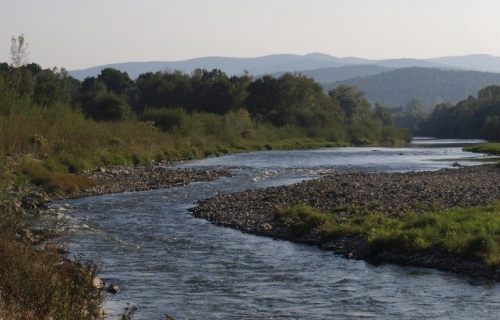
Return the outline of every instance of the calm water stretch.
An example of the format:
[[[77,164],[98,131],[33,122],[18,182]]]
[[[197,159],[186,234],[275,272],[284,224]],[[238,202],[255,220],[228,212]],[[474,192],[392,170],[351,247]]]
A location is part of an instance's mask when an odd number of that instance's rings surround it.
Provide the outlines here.
[[[490,281],[474,279],[429,269],[386,265],[376,267],[361,261],[350,260],[317,248],[260,237],[213,225],[206,221],[192,217],[187,210],[197,201],[217,194],[293,183],[333,172],[381,172],[433,170],[449,167],[456,161],[463,165],[474,165],[478,163],[465,159],[483,156],[462,152],[456,141],[418,141],[408,148],[348,148],[301,151],[281,151],[255,152],[186,162],[177,166],[181,168],[225,168],[233,171],[234,176],[211,182],[194,183],[183,187],[143,192],[134,192],[53,202],[50,207],[53,212],[66,218],[72,231],[71,253],[85,253],[86,258],[101,260],[102,270],[100,276],[108,283],[117,283],[122,290],[118,295],[108,294],[104,307],[112,319],[118,318],[128,304],[138,306],[134,319],[164,319],[166,313],[177,319],[391,319],[414,318],[437,319],[500,318],[500,285]]]

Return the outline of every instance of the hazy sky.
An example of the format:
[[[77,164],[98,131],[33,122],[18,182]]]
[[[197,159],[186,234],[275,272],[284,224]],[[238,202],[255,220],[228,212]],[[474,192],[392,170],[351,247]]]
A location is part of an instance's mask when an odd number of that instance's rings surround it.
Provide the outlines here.
[[[71,70],[117,62],[180,60],[208,56],[253,57],[279,53],[307,54],[311,52],[320,52],[339,57],[354,56],[373,59],[406,58],[431,58],[440,56],[484,53],[500,57],[500,1],[496,0],[118,0],[0,0],[0,61],[9,62],[11,37],[24,33],[31,50],[29,60],[40,64],[43,68],[62,67]]]

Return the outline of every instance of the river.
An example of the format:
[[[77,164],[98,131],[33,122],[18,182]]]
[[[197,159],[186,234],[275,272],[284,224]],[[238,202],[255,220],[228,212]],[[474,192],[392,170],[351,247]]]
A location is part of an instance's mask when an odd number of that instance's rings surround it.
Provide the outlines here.
[[[186,162],[176,165],[180,168],[222,168],[231,170],[235,175],[211,182],[200,182],[176,188],[98,196],[79,199],[57,201],[50,204],[51,212],[65,218],[72,235],[70,247],[71,254],[84,253],[86,259],[98,260],[102,266],[100,277],[108,283],[117,283],[121,289],[120,294],[108,294],[104,307],[111,319],[117,319],[128,303],[138,307],[133,319],[165,319],[165,313],[177,319],[389,319],[413,318],[440,319],[498,318],[500,314],[500,286],[489,280],[475,279],[430,269],[389,265],[373,266],[362,261],[351,260],[313,247],[246,234],[236,230],[215,226],[204,220],[195,218],[187,211],[199,200],[221,193],[288,184],[334,172],[381,172],[435,170],[451,166],[455,161],[466,166],[480,163],[469,159],[483,156],[460,151],[459,141],[430,141],[422,140],[404,148],[344,148],[311,150],[254,152]]]

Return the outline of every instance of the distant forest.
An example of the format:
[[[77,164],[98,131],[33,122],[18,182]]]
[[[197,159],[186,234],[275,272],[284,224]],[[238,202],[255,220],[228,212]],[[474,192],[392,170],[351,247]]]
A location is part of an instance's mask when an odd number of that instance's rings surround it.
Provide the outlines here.
[[[438,104],[446,102],[455,103],[477,93],[480,89],[490,85],[500,85],[500,74],[474,71],[444,70],[440,69],[428,68],[410,67],[384,72],[374,75],[344,80],[332,83],[322,83],[326,92],[342,84],[355,86],[364,92],[369,100],[373,102],[377,102],[389,108],[400,107],[404,107],[409,100],[416,99],[422,100],[427,106],[432,107]]]
[[[470,96],[454,105],[450,103],[443,103],[435,106],[434,110],[426,121],[420,124],[418,131],[419,134],[443,138],[482,138],[491,141],[500,141],[500,86],[494,85],[483,88],[478,92],[477,97]]]

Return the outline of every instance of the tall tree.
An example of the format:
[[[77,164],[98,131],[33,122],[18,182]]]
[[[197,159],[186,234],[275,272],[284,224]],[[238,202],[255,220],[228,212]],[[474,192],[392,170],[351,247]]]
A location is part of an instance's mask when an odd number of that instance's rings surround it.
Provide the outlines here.
[[[22,34],[16,38],[14,37],[11,38],[11,46],[10,51],[11,55],[10,57],[12,66],[16,71],[15,88],[19,87],[22,81],[22,67],[28,63],[28,57],[30,52],[29,49],[29,44],[25,42],[24,34]]]
[[[29,49],[29,44],[25,42],[24,34],[22,34],[16,38],[14,37],[11,38],[11,46],[10,51],[11,55],[10,57],[12,65],[14,68],[18,69],[27,64],[28,62],[28,57],[30,52]]]
[[[371,118],[371,105],[365,95],[363,91],[354,86],[342,85],[334,89],[329,92],[329,95],[336,105],[337,105],[344,111],[345,115],[345,122],[350,124]]]
[[[375,108],[373,112],[373,118],[376,119],[380,120],[384,126],[390,126],[393,124],[393,120],[392,116],[388,110],[384,107],[381,105],[377,103],[375,103]]]
[[[98,75],[97,80],[102,82],[107,86],[108,90],[118,95],[122,94],[128,89],[134,86],[134,82],[130,78],[126,72],[122,72],[116,69],[112,68],[106,68],[101,71],[102,72]]]

